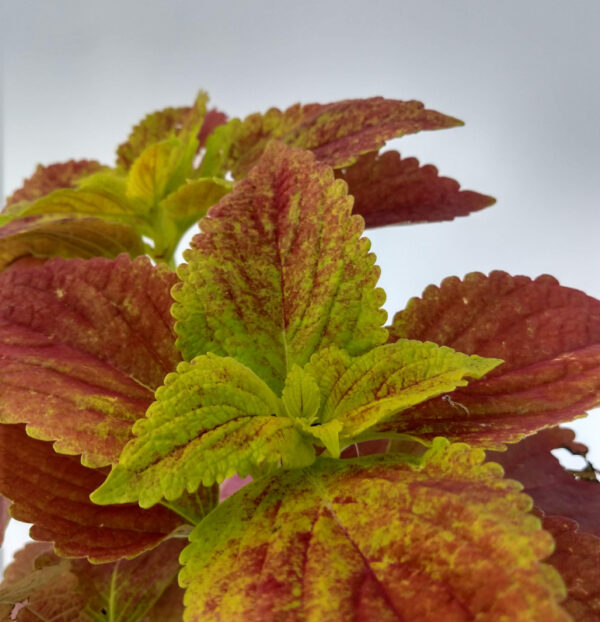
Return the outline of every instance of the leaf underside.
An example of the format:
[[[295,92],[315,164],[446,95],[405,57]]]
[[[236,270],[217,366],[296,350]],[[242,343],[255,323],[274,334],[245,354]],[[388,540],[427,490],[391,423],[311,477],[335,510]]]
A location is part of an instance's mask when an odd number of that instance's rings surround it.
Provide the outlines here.
[[[540,429],[581,416],[600,401],[600,302],[577,290],[560,286],[554,278],[544,275],[533,280],[496,271],[487,276],[479,273],[468,274],[462,281],[455,277],[445,279],[440,287],[429,286],[420,299],[412,299],[406,309],[395,316],[390,332],[390,340],[401,338],[428,340],[470,354],[503,359],[505,363],[484,378],[454,392],[419,405],[382,425],[380,432],[407,431],[427,437],[442,435],[492,447],[519,439]]]
[[[557,604],[564,592],[556,572],[538,562],[552,551],[551,537],[540,529],[539,520],[526,513],[531,504],[515,482],[503,479],[498,466],[482,464],[483,452],[438,440],[420,464],[412,466],[395,462],[393,456],[364,458],[350,461],[320,460],[307,470],[290,471],[256,481],[229,498],[196,527],[182,556],[181,584],[185,589],[186,621],[268,622],[272,620],[382,621],[505,620],[518,621],[569,620]]]
[[[105,620],[125,622],[179,622],[183,614],[182,590],[178,587],[176,577],[179,568],[178,559],[183,543],[179,540],[171,540],[131,561],[123,560],[94,566],[85,560],[67,560],[57,557],[43,544],[28,545],[16,554],[15,560],[7,569],[7,575],[0,588],[0,606],[16,607],[16,616],[10,618],[22,622],[38,622],[44,620],[67,622],[100,621]]]
[[[568,591],[567,598],[561,606],[571,615],[573,622],[600,622],[600,538],[592,534],[578,532],[576,523],[566,518],[553,516],[547,516],[543,518],[543,528],[551,533],[555,542],[555,552],[546,561],[560,572]]]

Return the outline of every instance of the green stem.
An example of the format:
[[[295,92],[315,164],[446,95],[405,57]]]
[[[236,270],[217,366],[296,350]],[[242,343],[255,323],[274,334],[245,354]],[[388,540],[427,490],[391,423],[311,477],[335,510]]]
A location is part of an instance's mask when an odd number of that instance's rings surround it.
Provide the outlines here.
[[[198,518],[191,513],[187,512],[185,508],[180,506],[173,502],[163,500],[159,503],[179,515],[183,518],[189,523],[194,526],[198,523]]]

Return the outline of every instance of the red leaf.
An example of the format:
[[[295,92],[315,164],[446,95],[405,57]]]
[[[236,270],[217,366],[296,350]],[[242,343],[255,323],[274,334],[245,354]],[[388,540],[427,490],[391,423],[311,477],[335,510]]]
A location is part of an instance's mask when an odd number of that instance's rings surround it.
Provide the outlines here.
[[[58,189],[73,188],[78,180],[101,170],[105,166],[96,161],[88,160],[71,160],[66,162],[53,164],[48,166],[38,165],[33,175],[24,181],[23,186],[12,194],[6,201],[6,206],[23,201],[33,201]]]
[[[577,417],[600,402],[600,302],[579,291],[562,286],[552,277],[545,275],[533,280],[523,276],[514,277],[496,270],[488,276],[478,273],[468,274],[462,282],[456,277],[446,279],[440,287],[429,286],[420,299],[412,299],[405,310],[395,316],[390,336],[392,342],[401,337],[432,341],[466,353],[503,359],[504,363],[484,378],[445,396],[430,400],[381,425],[379,430],[403,432],[432,437],[440,435],[495,447],[504,442],[514,442],[526,435]]]
[[[33,523],[30,534],[33,539],[54,542],[57,552],[63,556],[80,557],[85,556],[97,562],[105,562],[136,555],[155,546],[184,522],[179,516],[161,506],[144,511],[135,504],[104,506],[98,506],[89,501],[89,494],[103,482],[106,474],[104,469],[90,469],[81,465],[76,457],[56,454],[49,443],[32,439],[26,434],[22,425],[0,425],[0,493],[12,500],[11,515],[18,520]]]
[[[224,113],[216,109],[212,109],[207,111],[205,116],[198,136],[199,148],[203,148],[209,135],[219,126],[227,122],[227,115]]]
[[[9,509],[10,501],[4,497],[0,496],[0,546],[2,545],[4,537],[4,533],[9,521]]]
[[[532,497],[536,506],[547,515],[567,517],[576,521],[582,530],[600,537],[600,483],[577,478],[563,468],[558,460],[550,453],[554,449],[564,447],[577,454],[585,456],[587,449],[584,445],[574,442],[574,431],[562,428],[545,429],[517,443],[509,446],[505,452],[493,452],[488,456],[491,460],[502,465],[507,477],[520,481],[523,485],[526,493]]]
[[[555,540],[556,546],[555,552],[546,561],[559,571],[566,585],[568,592],[567,599],[562,602],[562,607],[571,615],[574,622],[600,622],[600,538],[588,533],[581,533],[576,530],[576,524],[572,521],[560,517],[550,516],[543,519],[543,527],[552,534]]]
[[[439,438],[423,458],[409,466],[388,455],[350,460],[322,459],[306,470],[292,469],[252,482],[220,505],[190,534],[190,544],[181,555],[180,584],[185,587],[186,620],[197,622],[299,622],[307,620],[374,622],[558,621],[567,622],[568,617],[557,604],[564,594],[558,574],[540,562],[552,551],[552,540],[529,511],[532,502],[520,492],[520,484],[503,478],[499,466],[482,463],[484,453],[462,444],[451,445]]]
[[[121,449],[130,437],[132,423],[143,416],[164,376],[174,369],[180,357],[174,345],[173,320],[169,312],[171,301],[169,291],[177,277],[166,268],[152,266],[146,258],[131,260],[124,254],[114,261],[98,258],[87,261],[55,259],[41,265],[0,273],[0,420],[5,423],[27,423],[29,433],[39,438],[58,441],[55,447],[57,451],[82,454],[82,460],[89,466],[100,466],[116,461]]]
[[[378,150],[387,140],[423,130],[443,129],[461,125],[461,121],[433,110],[427,110],[421,102],[393,100],[380,97],[362,99],[349,99],[326,104],[295,105],[283,111],[273,108],[262,114],[251,114],[234,128],[226,149],[225,168],[232,171],[236,178],[244,176],[257,161],[270,139],[277,139],[288,145],[310,150],[325,164],[334,168],[350,165],[360,154]]]
[[[463,216],[494,204],[494,198],[471,191],[461,191],[458,183],[452,179],[438,176],[438,170],[432,165],[420,166],[416,158],[401,158],[397,151],[380,154],[370,153],[361,156],[355,164],[336,172],[336,176],[347,182],[349,187],[349,194],[353,195],[355,200],[353,212],[364,216],[366,227],[373,227],[387,225],[451,220],[458,216]]]

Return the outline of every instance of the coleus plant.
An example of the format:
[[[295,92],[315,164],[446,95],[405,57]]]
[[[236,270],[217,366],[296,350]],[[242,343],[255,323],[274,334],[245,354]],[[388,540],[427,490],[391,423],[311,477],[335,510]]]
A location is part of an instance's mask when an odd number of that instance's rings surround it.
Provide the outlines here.
[[[191,107],[171,108],[146,116],[119,149],[115,168],[80,160],[40,168],[6,203],[0,227],[0,482],[2,527],[8,515],[32,523],[32,539],[8,567],[0,591],[0,611],[10,620],[213,621],[600,621],[600,498],[594,468],[567,473],[550,452],[560,446],[584,457],[587,449],[557,424],[580,416],[600,402],[600,302],[545,276],[534,279],[497,272],[450,278],[414,299],[385,327],[384,292],[376,287],[379,271],[362,228],[454,219],[491,205],[494,200],[440,176],[435,168],[380,148],[390,139],[418,131],[454,127],[461,122],[415,103],[377,98],[295,106],[229,121],[200,94]],[[176,272],[173,258],[182,235],[200,218],[200,229]]]

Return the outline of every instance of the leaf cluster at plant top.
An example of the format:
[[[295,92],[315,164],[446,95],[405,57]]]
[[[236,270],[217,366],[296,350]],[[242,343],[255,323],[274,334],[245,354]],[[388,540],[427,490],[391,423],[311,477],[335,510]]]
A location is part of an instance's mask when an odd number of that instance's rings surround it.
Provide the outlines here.
[[[584,456],[587,450],[557,424],[580,416],[600,402],[600,302],[545,275],[534,280],[501,272],[452,277],[414,299],[385,328],[384,295],[364,227],[447,220],[484,208],[495,202],[394,151],[380,152],[387,140],[422,130],[450,128],[462,123],[415,102],[377,98],[295,106],[228,121],[201,92],[192,106],[166,109],[146,116],[118,149],[115,168],[88,160],[40,167],[8,201],[0,217],[0,494],[3,528],[8,515],[32,523],[32,542],[16,555],[0,587],[0,613],[12,620],[257,621],[589,621],[600,620],[600,526],[595,509],[600,502],[594,469],[568,474],[550,453],[558,446]],[[173,255],[183,234],[199,219],[200,227],[176,272]]]

